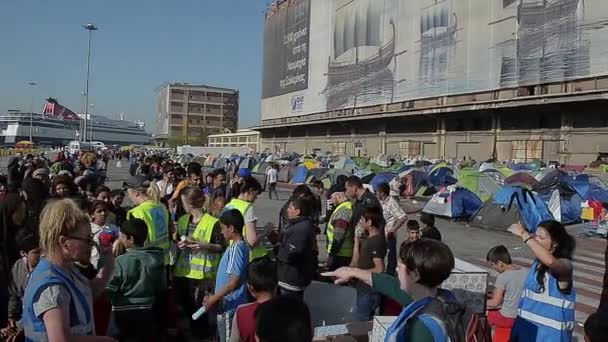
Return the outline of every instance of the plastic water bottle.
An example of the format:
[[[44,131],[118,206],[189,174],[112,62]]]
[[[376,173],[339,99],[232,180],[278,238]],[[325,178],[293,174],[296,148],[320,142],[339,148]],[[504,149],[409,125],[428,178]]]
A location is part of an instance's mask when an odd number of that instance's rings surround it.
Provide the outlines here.
[[[206,308],[203,306],[197,310],[193,315],[192,313],[192,320],[197,320],[206,312]]]

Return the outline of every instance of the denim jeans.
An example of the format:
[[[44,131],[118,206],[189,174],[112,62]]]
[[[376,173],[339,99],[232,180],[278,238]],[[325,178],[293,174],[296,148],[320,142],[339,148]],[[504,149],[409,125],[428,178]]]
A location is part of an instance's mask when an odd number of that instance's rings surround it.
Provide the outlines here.
[[[230,339],[231,327],[233,319],[236,309],[234,309],[222,313],[217,315],[217,320],[218,334],[220,342],[226,342]]]
[[[395,234],[391,234],[386,238],[387,248],[387,254],[386,273],[393,276],[396,276],[397,258],[397,242]]]
[[[375,313],[376,309],[380,306],[381,298],[379,293],[370,290],[364,289],[366,290],[357,289],[356,308],[356,316],[359,321],[368,321],[372,319]]]

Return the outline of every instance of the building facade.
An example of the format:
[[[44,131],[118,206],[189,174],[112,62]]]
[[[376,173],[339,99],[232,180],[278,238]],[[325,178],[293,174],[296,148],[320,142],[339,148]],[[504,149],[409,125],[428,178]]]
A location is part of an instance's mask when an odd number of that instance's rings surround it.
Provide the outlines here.
[[[181,144],[199,145],[206,143],[208,135],[224,132],[227,129],[232,131],[236,130],[238,126],[239,94],[238,90],[222,88],[204,85],[196,85],[184,83],[167,83],[157,89],[158,101],[157,134],[158,139],[170,141]]]
[[[608,54],[608,2],[601,0],[410,0],[293,0],[274,6],[265,17],[264,68],[262,99],[262,120],[256,129],[261,133],[261,148],[279,152],[311,153],[320,151],[357,156],[374,155],[380,153],[445,158],[499,159],[524,161],[532,159],[556,160],[566,164],[588,164],[599,152],[608,152],[608,121],[602,112],[608,103],[608,66],[605,62]]]
[[[241,129],[234,133],[229,133],[215,134],[208,136],[208,147],[240,147],[245,146],[254,151],[255,152],[260,152],[260,133],[257,131],[249,129]]]

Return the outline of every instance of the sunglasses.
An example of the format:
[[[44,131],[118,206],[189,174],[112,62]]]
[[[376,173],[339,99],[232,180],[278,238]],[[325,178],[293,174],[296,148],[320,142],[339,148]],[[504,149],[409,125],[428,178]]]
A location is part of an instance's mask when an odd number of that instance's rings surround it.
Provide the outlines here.
[[[89,236],[85,238],[86,237],[71,236],[67,236],[68,239],[71,239],[85,242],[92,245],[96,243],[95,242],[91,233]]]

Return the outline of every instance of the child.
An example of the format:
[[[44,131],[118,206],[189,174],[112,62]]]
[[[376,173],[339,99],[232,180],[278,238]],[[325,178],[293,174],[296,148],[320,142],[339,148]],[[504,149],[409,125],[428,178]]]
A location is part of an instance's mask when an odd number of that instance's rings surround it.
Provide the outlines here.
[[[408,237],[406,241],[407,242],[412,242],[416,241],[420,239],[420,226],[417,220],[408,220],[406,224],[408,233]]]
[[[276,264],[265,258],[254,260],[249,264],[248,271],[248,289],[255,301],[252,303],[242,305],[237,309],[233,319],[232,332],[230,338],[230,342],[255,342],[255,312],[261,304],[271,299],[276,291],[277,283],[277,277]]]
[[[511,256],[505,246],[500,245],[492,248],[488,253],[486,259],[492,269],[499,273],[495,283],[494,290],[491,298],[487,302],[488,311],[487,316],[488,322],[492,327],[511,328],[517,315],[518,306],[524,287],[524,283],[528,273],[528,269],[512,264]]]
[[[116,217],[116,220],[115,224],[120,227],[125,222],[127,214],[127,210],[124,208],[122,206],[124,198],[124,191],[117,189],[111,191],[111,202],[112,206],[111,210]]]
[[[313,339],[312,325],[310,312],[306,304],[302,301],[293,297],[286,296],[274,298],[260,305],[255,314],[256,334],[256,340],[260,342],[282,342],[286,341],[293,342],[311,342]]]
[[[98,245],[103,247],[112,245],[113,242],[118,238],[119,230],[116,226],[110,223],[107,223],[109,205],[105,202],[100,200],[96,200],[90,205],[89,214],[91,217],[91,234],[92,232],[94,242]],[[91,263],[98,271],[101,267],[99,256],[99,252],[97,248],[92,248],[91,255]]]
[[[292,295],[302,298],[306,287],[310,284],[314,277],[315,266],[314,249],[315,232],[313,222],[311,218],[311,208],[312,196],[303,195],[305,196],[292,197],[287,208],[287,214],[289,221],[289,225],[283,234],[282,241],[278,249],[277,257],[278,279],[279,293],[283,295]]]
[[[367,208],[361,215],[360,225],[369,236],[362,241],[361,248],[353,257],[352,266],[363,270],[367,270],[373,273],[382,273],[385,269],[384,259],[387,251],[385,235],[379,227],[382,223],[382,212],[375,208]],[[380,306],[380,297],[379,293],[372,291],[371,287],[361,282],[357,282],[355,286],[357,290],[356,307],[356,313],[359,321],[367,321],[372,319],[375,311]]]
[[[9,287],[8,320],[9,324],[9,328],[17,328],[17,322],[21,319],[22,313],[22,300],[27,282],[31,273],[38,263],[40,258],[41,252],[38,239],[35,235],[25,230],[21,230],[17,235],[15,239],[22,258],[16,261],[12,267],[11,280]]]
[[[584,327],[585,342],[593,342],[608,341],[608,327],[605,322],[608,322],[608,312],[604,311],[599,311],[590,315],[585,322]]]
[[[430,239],[441,241],[442,237],[440,232],[435,226],[435,219],[433,215],[428,213],[422,213],[420,217],[420,221],[422,224],[422,234],[421,238]]]
[[[145,221],[138,219],[130,219],[121,228],[120,241],[127,249],[127,253],[116,258],[114,272],[106,287],[106,291],[111,301],[116,324],[119,330],[119,341],[159,341],[160,332],[156,328],[159,324],[155,308],[159,303],[155,300],[160,293],[167,289],[164,261],[164,251],[157,247],[143,247],[147,239],[148,231]]]
[[[232,244],[228,247],[221,258],[216,277],[215,290],[215,294],[204,299],[203,305],[208,312],[212,310],[217,306],[217,323],[219,332],[220,342],[227,342],[231,331],[230,325],[237,307],[248,302],[246,285],[247,279],[247,267],[249,260],[249,249],[248,244],[244,241],[243,236],[244,219],[241,213],[236,209],[231,209],[226,211],[220,216],[219,220],[223,235],[226,241],[232,240]]]

